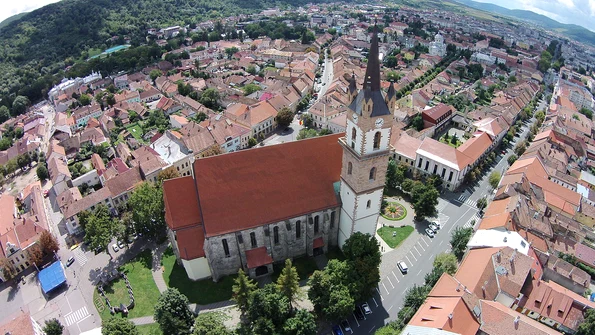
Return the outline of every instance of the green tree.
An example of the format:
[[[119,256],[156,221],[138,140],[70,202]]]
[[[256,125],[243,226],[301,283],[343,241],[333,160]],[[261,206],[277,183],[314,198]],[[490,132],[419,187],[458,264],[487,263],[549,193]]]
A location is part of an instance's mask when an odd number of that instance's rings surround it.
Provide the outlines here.
[[[279,126],[283,128],[289,126],[293,120],[294,116],[294,114],[289,108],[285,107],[281,109],[277,115],[277,122]]]
[[[219,312],[210,312],[206,313],[200,313],[197,317],[194,323],[193,335],[230,335],[233,333],[225,327],[224,322],[228,317],[224,314]]]
[[[106,96],[106,103],[110,106],[112,106],[116,104],[116,102],[115,97],[113,93],[111,93]]]
[[[487,201],[486,197],[481,197],[483,198],[478,199],[476,203],[476,207],[478,208],[480,212],[487,207]]]
[[[356,232],[347,239],[343,247],[343,252],[346,258],[346,262],[350,268],[351,276],[350,275],[351,285],[351,295],[355,301],[365,300],[370,297],[380,280],[379,266],[381,261],[380,247],[377,239],[369,234],[364,234],[360,232]]]
[[[535,113],[535,117],[538,122],[539,126],[540,125],[544,122],[545,118],[545,114],[543,110],[541,110]]]
[[[251,83],[247,85],[245,85],[242,89],[243,91],[245,96],[247,96],[262,89],[259,85]]]
[[[386,187],[392,188],[396,188],[397,184],[396,176],[397,172],[397,165],[395,161],[391,158],[389,161],[387,169],[386,177],[386,181],[385,183]]]
[[[451,253],[439,253],[435,258],[433,262],[434,268],[438,268],[442,271],[447,273],[451,275],[454,275],[457,269],[458,264],[457,259],[455,255]]]
[[[406,295],[405,293],[404,307],[410,307],[414,310],[419,309],[424,302],[431,289],[431,287],[425,285],[421,286],[414,285],[414,286],[407,290]]]
[[[507,159],[508,164],[511,165],[516,161],[518,157],[517,156],[513,154],[514,155],[510,155]]]
[[[256,75],[257,72],[255,66],[251,65],[250,65],[246,68],[246,72],[252,75]]]
[[[276,285],[272,284],[268,284],[263,288],[254,291],[250,294],[247,313],[248,318],[253,324],[259,322],[259,320],[267,320],[271,321],[275,329],[280,330],[290,314],[289,309],[289,300],[278,290]]]
[[[81,95],[78,99],[79,103],[83,106],[86,106],[91,104],[92,99],[89,95],[85,94],[81,94]]]
[[[304,309],[299,309],[294,316],[286,320],[285,324],[283,328],[283,333],[287,335],[313,335],[317,334],[317,326],[315,318],[313,314],[308,311]]]
[[[46,230],[44,230],[40,235],[39,242],[41,247],[43,251],[47,254],[53,253],[59,250],[59,244],[56,238],[53,234]]]
[[[595,335],[595,310],[593,309],[587,309],[585,313],[584,320],[578,327],[577,330],[576,335]]]
[[[0,141],[0,151],[4,151],[11,147],[12,145],[12,139],[8,137],[3,137]]]
[[[307,128],[312,128],[313,126],[313,119],[311,115],[309,114],[304,114],[306,115],[302,115],[302,122],[304,127]]]
[[[467,249],[467,244],[473,233],[473,228],[466,228],[456,227],[452,234],[450,242],[452,251],[455,256],[456,256],[458,260],[462,259],[465,253],[466,247]]]
[[[199,102],[208,108],[214,109],[218,106],[218,102],[220,98],[219,92],[214,88],[208,88],[200,95],[199,100]]]
[[[149,75],[152,81],[154,82],[158,77],[162,76],[162,72],[161,71],[157,69],[152,69]]]
[[[500,172],[496,171],[493,171],[489,176],[489,183],[492,188],[495,189],[498,187],[501,177]]]
[[[355,301],[349,293],[349,289],[345,286],[340,284],[332,288],[331,292],[330,290],[328,305],[323,309],[324,316],[325,314],[327,320],[338,320],[344,318],[352,312]]]
[[[102,329],[101,331],[102,335],[138,335],[140,334],[135,324],[128,320],[123,318],[117,317],[112,317],[102,322]]]
[[[111,255],[108,251],[108,245],[114,236],[114,231],[116,230],[118,221],[111,218],[108,209],[104,204],[99,204],[89,216],[84,219],[86,221],[84,225],[85,233],[84,239],[91,250],[101,249],[105,249],[108,254]]]
[[[354,284],[351,278],[352,270],[345,261],[330,260],[323,271],[316,270],[310,278],[308,283],[310,287],[308,291],[308,297],[314,306],[315,311],[321,316],[329,320],[336,320],[346,316],[351,312],[355,301],[352,296],[349,287]]]
[[[411,123],[412,127],[418,131],[420,131],[424,129],[424,123],[421,114],[418,114],[414,116]]]
[[[248,141],[248,143],[249,147],[253,147],[258,143],[256,139],[254,137],[250,137]]]
[[[30,104],[29,100],[26,96],[18,95],[13,102],[12,107],[13,115],[18,115],[22,114],[26,111]]]
[[[157,177],[158,181],[158,185],[160,185],[166,180],[180,177],[179,173],[174,166],[172,166],[160,172],[159,173]]]
[[[248,309],[249,303],[249,298],[251,294],[255,291],[257,287],[253,280],[248,277],[242,269],[239,269],[237,278],[234,281],[232,288],[233,295],[232,296],[232,300],[235,301],[242,314],[246,313]]]
[[[401,187],[404,192],[411,192],[412,189],[414,184],[414,181],[410,179],[406,179],[401,183]]]
[[[233,47],[229,48],[225,48],[225,52],[229,60],[230,59],[231,59],[235,53],[236,53],[240,50],[236,47]]]
[[[299,281],[299,276],[296,269],[292,264],[291,259],[286,259],[285,266],[282,271],[277,281],[277,287],[280,292],[286,297],[289,303],[289,307],[290,313],[293,309],[292,303],[296,301],[300,292]]]
[[[194,322],[194,317],[188,306],[189,302],[186,296],[181,293],[175,288],[168,288],[159,298],[155,307],[154,319],[158,323],[160,328],[164,334],[172,334],[187,335],[191,334],[190,330]]]
[[[3,123],[9,119],[10,119],[10,114],[9,109],[5,106],[0,106],[0,123]]]
[[[151,238],[157,238],[163,235],[165,228],[164,208],[162,188],[149,182],[144,182],[133,191],[128,202],[129,207],[134,208],[133,215],[134,225],[135,231],[145,233]]]
[[[41,163],[37,166],[36,171],[36,173],[40,181],[43,181],[49,178],[49,173],[45,163]]]
[[[415,219],[419,221],[427,217],[432,217],[436,215],[437,211],[436,207],[438,203],[439,192],[431,185],[427,185],[421,184],[421,192],[419,192],[419,196],[415,196],[416,187],[412,188],[412,193],[413,207],[415,211]]]
[[[46,335],[59,335],[63,334],[63,330],[64,328],[63,326],[58,319],[54,318],[53,319],[47,320],[45,322],[43,329]]]

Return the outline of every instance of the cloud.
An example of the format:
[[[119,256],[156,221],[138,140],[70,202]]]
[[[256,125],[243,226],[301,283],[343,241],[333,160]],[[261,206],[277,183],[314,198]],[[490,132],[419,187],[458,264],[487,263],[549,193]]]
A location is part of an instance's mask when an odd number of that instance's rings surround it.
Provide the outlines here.
[[[2,0],[2,5],[0,8],[0,21],[2,21],[9,17],[20,13],[27,12],[31,11],[44,6],[48,4],[53,3],[60,1],[61,0],[19,0],[15,1],[11,0]]]
[[[475,1],[492,3],[510,9],[520,9],[529,10],[549,17],[562,23],[571,24],[577,24],[595,32],[595,0],[477,0]]]

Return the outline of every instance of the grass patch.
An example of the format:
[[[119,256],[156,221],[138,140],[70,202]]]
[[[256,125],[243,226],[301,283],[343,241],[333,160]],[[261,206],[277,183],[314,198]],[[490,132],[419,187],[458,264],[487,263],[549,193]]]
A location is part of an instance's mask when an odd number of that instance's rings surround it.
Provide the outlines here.
[[[447,141],[443,136],[439,138],[439,141],[448,145],[452,147],[457,148],[461,145],[464,143],[459,139],[457,139],[456,143],[452,143],[451,141],[452,135]]]
[[[138,317],[154,315],[154,307],[160,295],[159,291],[153,279],[151,270],[152,266],[152,254],[150,250],[145,250],[132,260],[119,268],[119,270],[127,275],[135,297],[135,307],[129,311],[128,318],[130,319]],[[129,300],[127,289],[124,280],[120,278],[111,282],[104,287],[107,296],[110,300],[111,306],[117,306],[121,303],[128,304]],[[111,317],[111,315],[104,301],[96,289],[94,295],[94,301],[101,301],[105,308],[99,313],[103,321]],[[117,313],[116,316],[121,317],[121,313]]]
[[[140,334],[145,335],[161,335],[163,334],[157,323],[153,323],[155,324],[138,325],[137,328],[138,329]]]
[[[339,247],[332,247],[331,249],[330,247],[327,253],[327,257],[329,260],[336,259],[340,261],[342,261],[346,259],[346,258],[343,253]]]
[[[176,262],[176,258],[171,248],[168,248],[164,254],[162,260],[162,264],[164,268],[164,279],[168,287],[175,287],[188,298],[190,302],[204,305],[231,299],[232,295],[232,286],[237,275],[232,275],[221,278],[219,282],[215,283],[210,279],[195,281],[190,280],[187,275],[185,269]]]
[[[132,125],[127,127],[126,128],[135,139],[140,142],[143,142],[142,136],[143,134],[142,128],[137,124]]]
[[[381,237],[391,248],[395,248],[401,243],[412,233],[414,229],[412,226],[392,227],[384,226],[378,230],[378,233]]]

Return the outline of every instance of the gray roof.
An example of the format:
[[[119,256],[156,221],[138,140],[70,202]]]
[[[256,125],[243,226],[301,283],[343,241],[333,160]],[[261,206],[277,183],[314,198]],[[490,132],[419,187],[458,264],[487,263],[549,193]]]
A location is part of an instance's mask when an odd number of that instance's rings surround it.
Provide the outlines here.
[[[370,117],[382,116],[391,114],[387,104],[383,96],[381,91],[372,91],[369,89],[362,89],[355,98],[349,106],[350,109],[356,113],[361,116],[363,112],[363,102],[371,99],[373,104],[372,113],[371,111]]]

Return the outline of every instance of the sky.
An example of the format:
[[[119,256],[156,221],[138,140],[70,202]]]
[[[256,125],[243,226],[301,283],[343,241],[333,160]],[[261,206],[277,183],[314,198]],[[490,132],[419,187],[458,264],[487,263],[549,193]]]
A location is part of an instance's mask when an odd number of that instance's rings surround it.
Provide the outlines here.
[[[474,0],[480,2],[488,2],[510,9],[520,9],[529,10],[549,17],[561,23],[570,23],[580,25],[592,31],[595,31],[595,0]]]
[[[44,6],[51,3],[57,2],[60,0],[0,0],[0,22],[16,14],[24,12],[28,12]]]

